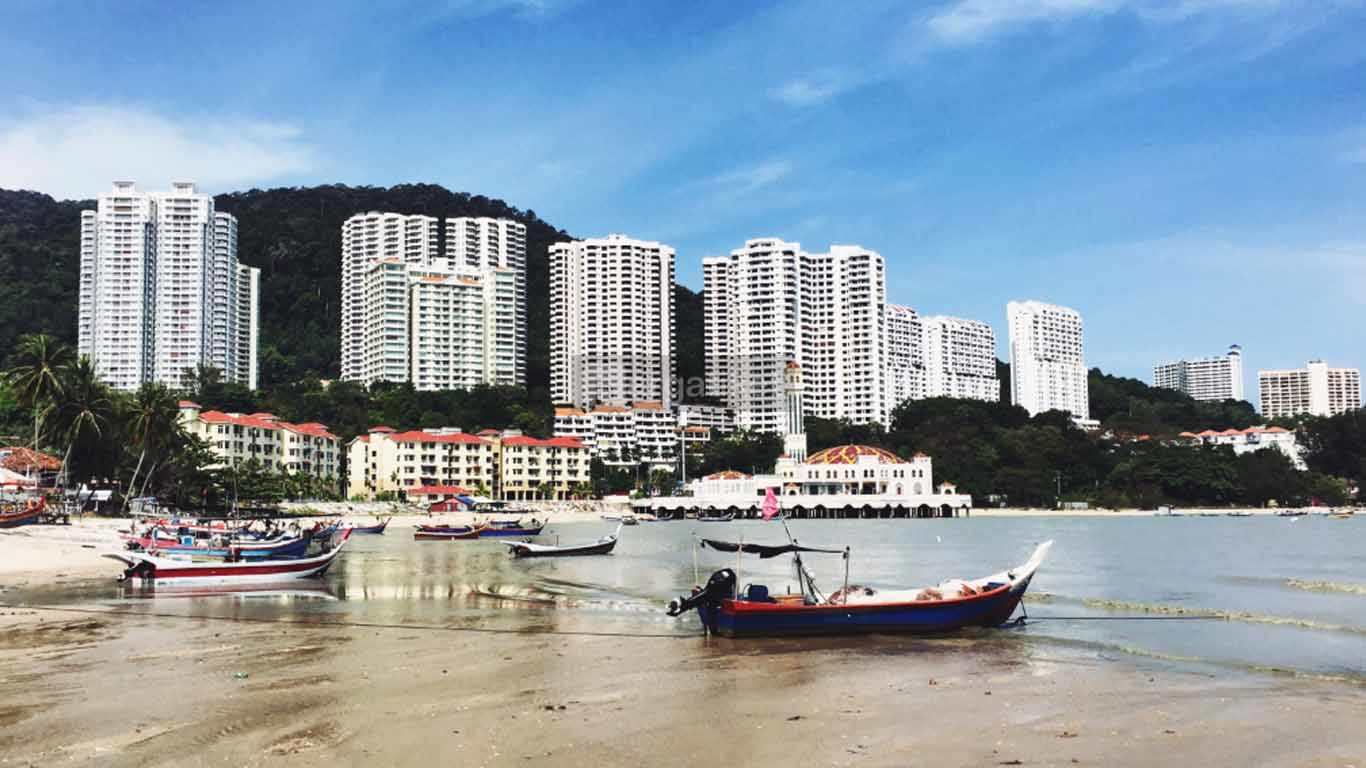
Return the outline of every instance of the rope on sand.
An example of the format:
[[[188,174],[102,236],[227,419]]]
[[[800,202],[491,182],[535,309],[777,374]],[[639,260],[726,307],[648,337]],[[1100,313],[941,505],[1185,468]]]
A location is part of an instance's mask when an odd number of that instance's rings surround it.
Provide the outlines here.
[[[24,605],[0,604],[0,608],[11,610],[25,610],[86,615],[96,615],[120,618],[155,618],[223,622],[229,623],[370,629],[392,629],[412,631],[455,632],[507,635],[545,635],[616,638],[675,639],[695,639],[704,635],[696,634],[680,634],[531,629],[404,624],[328,619],[314,619],[262,618],[116,610],[40,605]]]

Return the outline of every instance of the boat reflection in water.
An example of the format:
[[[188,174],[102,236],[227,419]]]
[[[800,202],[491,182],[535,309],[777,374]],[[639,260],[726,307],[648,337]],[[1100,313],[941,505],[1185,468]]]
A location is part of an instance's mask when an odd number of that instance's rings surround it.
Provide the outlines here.
[[[296,600],[312,600],[337,601],[341,599],[331,584],[323,580],[299,580],[286,586],[264,583],[253,585],[181,585],[151,582],[129,581],[122,582],[124,599],[130,600],[220,598],[230,598],[285,602]]]

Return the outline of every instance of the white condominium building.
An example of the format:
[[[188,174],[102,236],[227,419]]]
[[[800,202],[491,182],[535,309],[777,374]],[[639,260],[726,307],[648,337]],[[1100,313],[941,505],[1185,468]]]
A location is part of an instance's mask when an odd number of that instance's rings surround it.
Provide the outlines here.
[[[675,331],[675,250],[668,245],[615,234],[606,237],[553,244],[550,249],[550,335],[551,397],[556,403],[586,408],[598,403],[622,404],[635,401],[657,401],[669,410],[675,359],[674,335]]]
[[[212,196],[198,192],[192,183],[176,182],[168,192],[142,193],[133,182],[118,182],[99,198],[97,210],[82,212],[80,296],[78,310],[78,352],[91,358],[102,378],[117,389],[131,390],[150,380],[180,388],[186,370],[202,365],[218,368],[228,380],[255,387],[258,334],[253,318],[259,318],[259,271],[237,264],[237,220],[229,214],[216,212]]]
[[[704,259],[705,346],[708,394],[723,398],[735,414],[738,427],[776,433],[784,432],[786,365],[795,361],[802,369],[806,413],[823,418],[885,423],[889,413],[885,305],[885,266],[881,255],[858,246],[833,245],[827,253],[807,253],[797,244],[774,238],[754,238],[728,256]]]
[[[929,316],[922,319],[926,376],[926,397],[942,397],[972,399],[994,402],[1000,400],[1000,383],[996,373],[996,356],[994,331],[988,323],[946,316]]]
[[[703,258],[706,392],[722,399],[735,414],[737,427],[779,434],[783,433],[785,365],[802,358],[801,295],[801,245],[774,238],[752,239],[728,256]]]
[[[1264,370],[1258,372],[1261,415],[1268,419],[1305,414],[1317,416],[1330,416],[1362,408],[1360,370],[1350,368],[1330,368],[1322,361],[1310,361],[1304,369]]]
[[[1240,345],[1231,345],[1226,355],[1160,363],[1154,367],[1153,382],[1154,387],[1173,389],[1183,392],[1196,400],[1204,401],[1243,400],[1244,394],[1242,353]]]
[[[342,377],[369,385],[379,381],[410,382],[420,391],[467,388],[482,384],[519,386],[525,382],[525,228],[518,223],[484,219],[448,219],[446,256],[438,250],[438,219],[426,216],[407,216],[390,213],[367,213],[350,217],[342,228]]]
[[[367,349],[373,341],[368,329],[377,308],[367,305],[367,299],[371,297],[370,268],[380,261],[425,265],[438,256],[438,221],[434,217],[371,212],[352,216],[342,224],[341,281],[341,379],[364,381],[375,371],[373,363],[366,365]],[[391,308],[394,315],[406,315],[406,304]],[[395,346],[401,340],[393,339]]]
[[[527,230],[525,224],[512,220],[486,217],[457,217],[446,219],[446,254],[451,261],[475,269],[490,269],[503,270],[514,279],[515,286],[514,323],[506,328],[499,325],[496,330],[501,349],[511,345],[515,371],[525,371],[527,334],[526,309]],[[521,383],[520,372],[516,383]]]
[[[802,261],[802,357],[798,360],[805,389],[804,398],[806,413],[825,419],[845,419],[854,423],[887,423],[890,411],[886,377],[885,264],[882,255],[859,246],[832,245],[828,253],[804,254]]]
[[[922,321],[914,308],[889,303],[886,308],[889,407],[894,409],[905,401],[924,398],[926,378]]]
[[[1035,301],[1012,301],[1007,304],[1010,349],[1012,402],[1026,409],[1031,416],[1050,410],[1064,411],[1081,420],[1089,419],[1088,383],[1083,351],[1083,327],[1081,315],[1073,309]]]

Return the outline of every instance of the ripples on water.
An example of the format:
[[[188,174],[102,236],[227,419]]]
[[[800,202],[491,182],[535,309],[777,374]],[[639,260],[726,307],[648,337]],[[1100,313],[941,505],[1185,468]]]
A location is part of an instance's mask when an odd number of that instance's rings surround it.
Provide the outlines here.
[[[1366,682],[1366,520],[1255,518],[978,518],[949,520],[789,521],[794,536],[810,545],[852,546],[851,581],[879,586],[921,586],[952,577],[977,577],[1022,563],[1037,542],[1051,538],[1057,542],[1032,586],[1027,608],[1033,621],[1024,629],[978,633],[932,642],[938,651],[950,645],[999,654],[1028,647],[1078,649],[1089,654],[1174,663],[1201,662],[1224,668],[1295,673]],[[689,521],[627,527],[614,555],[607,557],[513,560],[496,541],[415,542],[408,529],[391,527],[384,536],[355,536],[326,581],[225,596],[204,588],[140,590],[110,582],[58,590],[33,589],[21,597],[33,603],[92,601],[129,610],[260,619],[281,618],[496,629],[604,632],[687,636],[699,633],[697,618],[670,619],[662,611],[667,601],[695,584],[692,535],[775,543],[785,539],[779,523],[699,524]],[[753,640],[730,645],[736,652],[771,652],[858,642],[866,652],[915,652],[927,643],[909,638]],[[748,556],[741,564],[741,582],[767,583],[777,593],[794,583],[788,558],[761,561]],[[587,542],[612,529],[609,523],[584,522],[551,526],[542,541]],[[809,555],[808,564],[827,590],[837,589],[844,576],[839,556]],[[735,567],[735,557],[704,550],[697,554],[701,581],[719,567]],[[1199,620],[1169,620],[1194,615],[1213,617]]]

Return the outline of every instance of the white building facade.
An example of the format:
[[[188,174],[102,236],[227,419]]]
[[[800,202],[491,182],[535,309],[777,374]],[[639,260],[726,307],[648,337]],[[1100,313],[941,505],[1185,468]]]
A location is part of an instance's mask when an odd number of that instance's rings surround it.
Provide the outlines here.
[[[1178,390],[1197,400],[1203,401],[1244,400],[1242,349],[1239,345],[1231,345],[1227,354],[1220,356],[1165,362],[1154,366],[1153,383],[1155,387]]]
[[[934,486],[932,459],[920,453],[908,460],[884,449],[863,445],[843,445],[821,450],[800,461],[790,457],[780,458],[772,474],[749,474],[732,470],[715,473],[689,483],[689,496],[652,498],[635,502],[636,509],[660,513],[677,513],[687,510],[714,513],[730,512],[743,516],[756,516],[770,488],[779,499],[784,514],[800,517],[853,516],[865,517],[954,516],[971,510],[972,496],[958,493],[951,483]]]
[[[1012,402],[1026,409],[1031,416],[1050,410],[1061,410],[1082,421],[1089,420],[1089,408],[1087,370],[1084,361],[1082,318],[1078,312],[1066,307],[1035,301],[1011,301],[1007,306],[1011,370]]]
[[[149,193],[138,190],[133,182],[120,181],[99,197],[97,210],[82,212],[78,320],[78,353],[92,359],[102,379],[117,389],[132,390],[151,380],[175,387],[183,387],[185,372],[201,365],[219,368],[225,379],[255,388],[259,321],[259,271],[237,263],[237,222],[234,216],[216,211],[213,198],[186,181],[173,183],[170,191]]]
[[[1307,469],[1295,431],[1275,426],[1258,426],[1245,429],[1207,430],[1198,433],[1182,432],[1178,437],[1193,445],[1231,446],[1237,455],[1263,450],[1277,450],[1284,454],[1296,468],[1302,471]]]
[[[1303,414],[1318,416],[1330,416],[1362,408],[1360,369],[1350,368],[1332,368],[1322,361],[1310,361],[1305,368],[1258,371],[1258,377],[1261,415],[1265,418],[1272,419]]]
[[[371,212],[350,217],[342,227],[342,378],[370,385],[379,381],[410,382],[419,390],[462,389],[482,384],[520,386],[525,381],[525,227],[517,222],[492,219],[447,219],[447,249],[443,257],[439,249],[439,222],[433,217]]]
[[[550,339],[551,397],[558,404],[588,408],[599,403],[622,405],[638,401],[659,401],[666,410],[671,407],[675,358],[675,250],[666,244],[614,234],[607,237],[553,244],[550,249]]]
[[[926,379],[925,396],[971,399],[995,402],[1000,399],[1000,382],[996,374],[995,335],[991,325],[978,321],[946,316],[929,316],[922,319]]]
[[[887,387],[890,400],[889,405],[892,410],[907,400],[917,400],[926,397],[926,375],[922,321],[915,309],[905,305],[888,304],[886,308],[888,380]]]
[[[786,408],[785,379],[788,362],[800,365],[806,413],[823,418],[886,423],[890,409],[885,291],[885,264],[881,255],[859,246],[833,245],[827,253],[806,253],[799,245],[774,238],[757,238],[725,257],[704,258],[704,308],[707,393],[722,398],[735,414],[738,427],[784,434]]]
[[[587,410],[571,406],[556,407],[554,415],[554,437],[578,439],[590,452],[592,457],[603,461],[606,465],[624,467],[644,463],[656,468],[673,468],[677,461],[683,426],[678,417],[657,401],[642,401],[625,406],[602,404]]]

